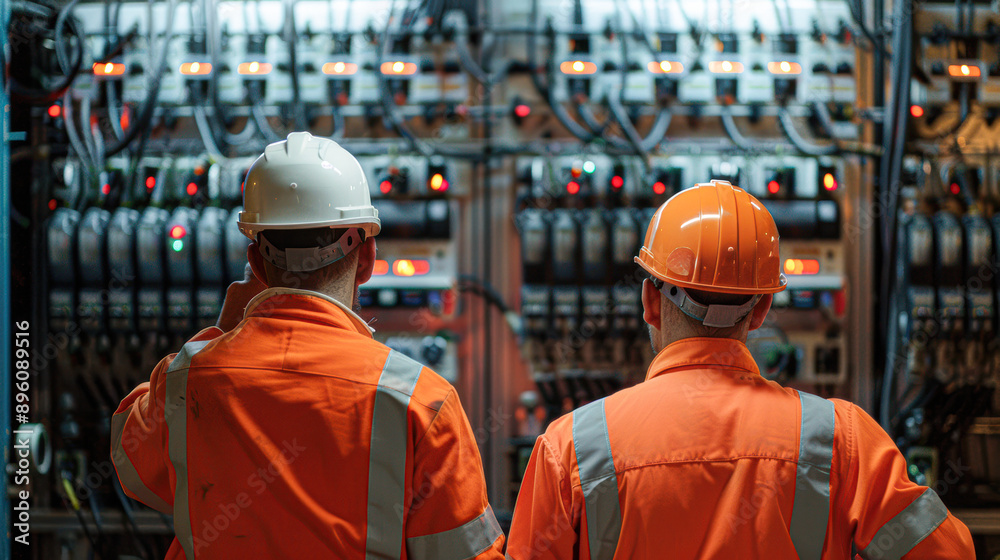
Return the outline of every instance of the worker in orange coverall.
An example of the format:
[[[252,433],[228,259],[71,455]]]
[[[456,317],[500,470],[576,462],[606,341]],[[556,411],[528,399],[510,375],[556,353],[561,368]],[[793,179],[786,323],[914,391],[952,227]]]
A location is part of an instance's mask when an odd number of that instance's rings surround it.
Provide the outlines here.
[[[166,557],[173,559],[372,559],[453,560],[502,558],[504,538],[488,501],[479,450],[454,387],[433,371],[372,339],[372,330],[354,312],[357,288],[373,274],[380,222],[360,162],[333,141],[293,132],[286,140],[269,145],[248,172],[239,227],[251,240],[247,280],[230,285],[218,326],[199,332],[176,354],[163,358],[149,379],[122,401],[112,420],[112,459],[127,495],[172,516],[176,537]]]
[[[779,269],[778,231],[765,206],[747,192],[724,181],[713,181],[681,192],[662,205],[651,219],[637,263],[651,276],[642,285],[642,304],[656,355],[643,383],[586,405],[552,423],[536,443],[522,483],[506,552],[512,560],[561,559],[854,559],[973,559],[974,553],[969,529],[951,515],[934,491],[909,481],[904,457],[881,427],[856,405],[842,400],[828,400],[763,379],[745,344],[749,331],[761,327],[775,294],[787,284]]]

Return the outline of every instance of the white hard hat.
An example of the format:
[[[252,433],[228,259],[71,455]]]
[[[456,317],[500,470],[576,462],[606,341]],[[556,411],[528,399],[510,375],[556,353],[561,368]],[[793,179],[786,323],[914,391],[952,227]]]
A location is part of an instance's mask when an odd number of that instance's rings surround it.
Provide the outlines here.
[[[325,227],[362,229],[369,238],[380,232],[380,223],[377,209],[372,205],[366,175],[357,159],[333,140],[315,137],[307,132],[292,132],[285,140],[270,144],[250,168],[245,179],[244,206],[238,223],[240,231],[252,240],[256,240],[258,232],[271,229],[283,230]]]

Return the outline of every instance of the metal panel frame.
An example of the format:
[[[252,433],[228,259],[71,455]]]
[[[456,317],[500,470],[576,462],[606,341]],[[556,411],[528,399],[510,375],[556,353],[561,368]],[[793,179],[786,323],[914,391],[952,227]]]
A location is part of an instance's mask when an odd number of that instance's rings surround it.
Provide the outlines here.
[[[0,271],[0,301],[11,302],[10,251],[10,194],[9,173],[10,165],[8,137],[10,104],[8,94],[8,80],[4,74],[0,95],[0,105],[3,110],[0,127]],[[11,370],[12,366],[10,308],[8,304],[0,305],[0,385],[3,389],[0,393],[3,397],[0,401],[0,428],[3,434],[3,454],[6,464],[10,463],[11,441],[11,414],[9,397],[11,385]],[[0,485],[0,520],[6,534],[0,552],[0,558],[11,558],[11,531],[7,484],[7,476],[3,476]],[[0,22],[4,31],[0,40],[0,47],[6,54],[8,47],[7,42],[10,17],[10,6],[7,0],[0,0]]]

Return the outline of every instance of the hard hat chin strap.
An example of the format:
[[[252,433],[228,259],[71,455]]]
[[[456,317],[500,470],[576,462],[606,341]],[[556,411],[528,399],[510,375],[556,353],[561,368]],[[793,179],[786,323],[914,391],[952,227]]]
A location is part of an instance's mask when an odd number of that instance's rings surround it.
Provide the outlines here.
[[[741,305],[724,305],[720,304],[704,305],[690,298],[686,291],[682,288],[665,282],[660,288],[660,292],[683,312],[690,317],[702,323],[707,327],[718,328],[728,328],[736,325],[745,318],[760,300],[763,294],[756,294],[747,302]]]
[[[267,240],[266,235],[258,235],[259,249],[264,259],[281,269],[293,272],[309,272],[317,270],[335,262],[343,258],[362,243],[361,230],[357,228],[349,228],[338,240],[329,245],[321,247],[293,248],[280,249]]]

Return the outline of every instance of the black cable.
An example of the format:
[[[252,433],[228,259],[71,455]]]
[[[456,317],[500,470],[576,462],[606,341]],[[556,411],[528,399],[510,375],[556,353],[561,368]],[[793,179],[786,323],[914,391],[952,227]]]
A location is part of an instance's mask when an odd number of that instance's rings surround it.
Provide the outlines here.
[[[276,132],[270,124],[262,108],[263,99],[261,93],[261,86],[260,81],[254,80],[248,87],[251,100],[250,110],[253,121],[267,143],[280,142],[284,138]]]
[[[467,291],[479,295],[494,305],[503,313],[511,312],[511,308],[506,303],[503,298],[491,283],[470,275],[465,274],[458,277],[459,284],[458,285],[460,291]]]
[[[492,208],[493,194],[492,190],[493,138],[493,112],[489,111],[484,117],[482,129],[485,141],[483,159],[481,163],[482,174],[483,214],[484,244],[483,279],[490,284],[492,277],[492,260],[493,256],[492,241]],[[493,352],[492,319],[489,304],[484,302],[483,310],[484,322],[484,369],[482,374],[484,385],[483,398],[488,407],[493,405]],[[493,457],[493,446],[488,443],[484,448],[484,460],[491,464],[495,464]],[[493,90],[488,88],[484,93],[483,105],[487,107],[492,106]],[[490,61],[486,59],[487,54],[480,49],[480,66],[486,69],[490,68]],[[484,12],[484,24],[488,29],[490,22],[490,9],[488,3]]]
[[[532,4],[530,20],[531,24],[531,31],[528,35],[528,70],[533,84],[536,90],[548,104],[553,113],[562,125],[574,136],[585,143],[591,142],[595,137],[569,116],[562,104],[555,100],[552,92],[548,86],[542,82],[538,69],[537,54],[538,16],[538,0],[532,0]],[[551,26],[551,22],[547,22],[546,29],[551,42],[554,38],[554,31]],[[546,64],[546,77],[551,83],[551,64]]]
[[[593,112],[588,104],[574,98],[573,102],[576,109],[577,113],[590,133],[597,139],[607,139],[604,136],[608,128],[611,125],[612,119],[610,112],[606,117],[603,122],[599,122],[596,116]]]
[[[853,20],[862,34],[869,43],[871,48],[885,57],[889,56],[885,50],[881,41],[876,39],[874,33],[866,26],[864,15],[861,11],[863,7],[860,0],[856,5],[854,0],[845,0],[847,4]]]
[[[426,156],[436,155],[465,159],[479,160],[483,157],[481,153],[449,148],[439,145],[435,146],[417,137],[396,113],[396,106],[390,94],[386,76],[380,72],[375,72],[379,85],[383,116],[392,126],[410,145],[413,150]],[[389,48],[391,41],[391,31],[395,1],[393,1],[390,8],[390,12],[382,36],[382,42],[378,49],[378,57],[376,68],[380,67]],[[417,12],[410,12],[409,17],[403,17],[403,25],[413,25]],[[409,33],[409,28],[404,31]]]
[[[159,61],[154,70],[154,77],[152,85],[149,89],[149,95],[134,125],[129,128],[125,135],[105,150],[105,157],[111,157],[123,151],[139,134],[151,126],[154,110],[157,103],[163,76],[166,72],[169,46],[173,37],[174,27],[174,19],[177,6],[177,0],[168,0],[166,21],[163,40],[159,54]],[[152,30],[152,21],[149,26]]]
[[[211,116],[218,129],[218,139],[222,141],[221,149],[225,151],[228,147],[239,147],[244,146],[256,136],[258,131],[253,119],[249,117],[245,122],[244,127],[239,133],[230,133],[225,124],[224,119],[225,111],[218,94],[218,72],[212,72],[209,77],[208,96],[208,101],[213,109]],[[207,50],[210,62],[214,68],[219,68],[218,51],[221,40],[217,33],[213,18],[217,12],[215,0],[201,0],[201,9],[204,16],[203,19]],[[200,93],[196,88],[195,92],[200,100]],[[212,133],[216,135],[216,128],[212,128]]]
[[[723,128],[730,140],[740,149],[750,151],[775,151],[781,149],[787,149],[792,152],[793,147],[783,142],[774,140],[766,140],[758,138],[751,140],[744,136],[736,124],[733,116],[728,106],[721,106],[720,119],[723,125]]]
[[[64,506],[74,512],[88,541],[95,556],[103,558],[103,553],[97,554],[101,549],[97,541],[87,525],[86,521],[83,515],[75,496],[71,497],[64,491],[59,493]],[[72,475],[64,470],[61,475],[63,480],[67,482],[70,490],[72,489]]]
[[[142,557],[146,560],[153,558],[153,553],[147,542],[139,538],[141,533],[134,515],[134,511],[117,478],[115,476],[112,483],[127,520],[131,531],[131,535],[138,549],[141,549]]]
[[[11,79],[10,84],[11,93],[13,97],[34,102],[51,103],[60,97],[71,87],[73,82],[80,71],[85,57],[85,39],[74,19],[70,18],[70,14],[80,0],[72,0],[59,12],[54,29],[56,50],[57,54],[64,51],[65,47],[64,31],[66,27],[76,39],[75,56],[70,63],[68,59],[65,66],[60,65],[64,75],[63,79],[54,86],[46,89],[32,88],[21,84],[15,80]]]
[[[812,156],[818,156],[833,155],[839,152],[839,147],[835,144],[831,144],[823,146],[810,143],[797,131],[792,117],[786,107],[779,107],[779,124],[786,137],[787,137],[795,148],[804,154]]]
[[[883,131],[883,143],[888,149],[889,157],[883,157],[880,172],[880,190],[887,194],[884,215],[885,223],[882,229],[882,261],[880,295],[880,312],[879,322],[882,332],[896,332],[893,323],[898,307],[896,284],[896,260],[898,252],[897,222],[899,217],[899,192],[909,110],[909,90],[912,71],[912,13],[909,6],[899,2],[894,8],[894,19],[897,23],[893,31],[893,51],[892,66],[893,94],[884,115],[892,119]],[[887,425],[890,414],[889,408],[895,385],[897,350],[900,342],[897,337],[887,338],[886,342],[880,413],[885,430],[892,429]]]

